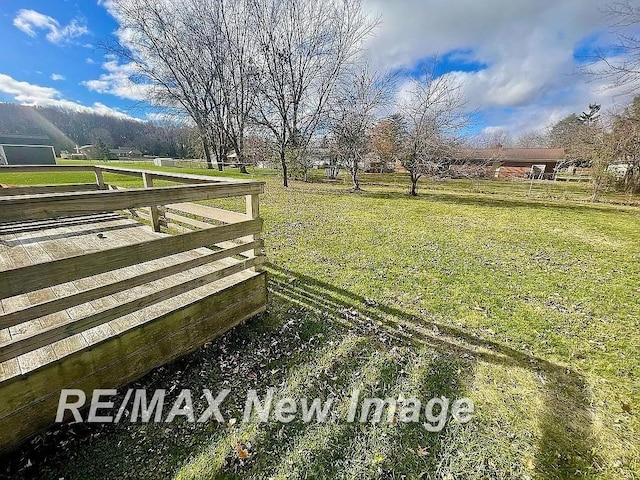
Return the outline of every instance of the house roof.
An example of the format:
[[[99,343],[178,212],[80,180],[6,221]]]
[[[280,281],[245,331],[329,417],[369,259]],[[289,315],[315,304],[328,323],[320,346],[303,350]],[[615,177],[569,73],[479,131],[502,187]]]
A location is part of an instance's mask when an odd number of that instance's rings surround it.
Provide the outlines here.
[[[0,144],[27,145],[44,145],[48,146],[53,145],[49,136],[36,134],[30,135],[26,135],[10,134],[0,133]]]
[[[532,162],[538,161],[547,162],[561,161],[565,159],[565,151],[561,148],[482,148],[480,149],[461,149],[458,154],[459,158],[471,160],[517,161]]]
[[[109,149],[110,152],[116,154],[141,154],[141,151],[135,148],[123,147],[119,147],[117,148]]]

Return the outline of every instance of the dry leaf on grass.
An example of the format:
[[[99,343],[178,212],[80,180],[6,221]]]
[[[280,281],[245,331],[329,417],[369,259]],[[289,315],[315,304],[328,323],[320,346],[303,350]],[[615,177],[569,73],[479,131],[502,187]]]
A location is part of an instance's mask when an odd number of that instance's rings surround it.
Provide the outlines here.
[[[239,459],[248,459],[250,455],[249,451],[241,444],[237,443],[236,447],[237,453]]]
[[[419,446],[416,450],[416,454],[420,457],[424,457],[428,455],[429,453],[427,448],[424,448]]]

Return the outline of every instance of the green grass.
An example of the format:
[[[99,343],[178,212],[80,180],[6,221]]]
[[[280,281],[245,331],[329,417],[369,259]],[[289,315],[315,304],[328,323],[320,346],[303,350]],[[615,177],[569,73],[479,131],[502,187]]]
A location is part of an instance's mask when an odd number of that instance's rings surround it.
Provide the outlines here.
[[[419,198],[407,196],[405,176],[364,176],[365,194],[348,194],[348,181],[295,183],[283,190],[276,175],[251,174],[267,182],[261,205],[269,262],[270,312],[238,328],[186,358],[148,374],[132,388],[233,389],[226,415],[238,417],[247,388],[277,388],[278,395],[347,397],[355,387],[384,398],[402,393],[420,398],[469,396],[476,403],[476,414],[470,425],[449,424],[441,434],[428,433],[419,425],[350,425],[338,415],[326,424],[206,424],[67,426],[51,431],[11,456],[9,468],[15,477],[72,478],[506,478],[640,478],[640,356],[640,209],[613,203],[639,204],[637,198],[611,193],[604,197],[609,203],[588,204],[589,185],[538,183],[529,197],[527,183],[460,181],[422,183]],[[249,447],[250,459],[240,462],[235,451],[239,442]],[[227,200],[218,205],[237,208],[237,201]],[[32,178],[21,178],[20,183],[35,183]],[[13,183],[1,175],[0,183]]]

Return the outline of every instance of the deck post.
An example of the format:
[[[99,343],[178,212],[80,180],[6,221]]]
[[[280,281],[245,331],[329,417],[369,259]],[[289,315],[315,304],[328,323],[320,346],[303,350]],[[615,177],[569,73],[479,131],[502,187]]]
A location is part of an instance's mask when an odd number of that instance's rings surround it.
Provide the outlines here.
[[[246,215],[251,219],[260,219],[259,202],[259,194],[253,194],[251,195],[246,195]],[[262,251],[260,248],[256,248],[249,257],[257,257],[262,256]],[[251,236],[254,241],[260,240],[261,236],[260,234],[255,234]],[[260,265],[254,267],[255,272],[260,272],[265,269]]]
[[[97,388],[110,389],[125,385],[151,370],[190,353],[235,326],[267,310],[268,299],[267,271],[256,269],[266,263],[258,196],[264,192],[263,182],[246,181],[99,166],[42,166],[1,167],[3,177],[10,172],[83,172],[87,183],[28,186],[0,190],[0,387],[0,453],[4,454],[54,422],[59,410],[60,390],[71,387],[88,393]],[[241,203],[233,211],[199,203],[229,197]],[[135,179],[135,188],[117,188],[120,174]],[[149,210],[155,231],[169,223],[171,236],[149,230]],[[99,309],[78,308],[91,302],[100,302]],[[18,336],[4,335],[10,328],[24,333]],[[44,289],[57,295],[35,295]],[[145,226],[136,215],[142,208]],[[77,282],[78,289],[62,288]],[[20,243],[10,241],[19,234]],[[63,234],[49,234],[58,228]]]
[[[99,189],[102,190],[106,190],[104,181],[103,172],[98,166],[94,166],[94,173],[96,178],[96,182]]]
[[[153,205],[149,207],[150,209],[150,216],[152,227],[155,232],[160,232],[160,217],[158,207]],[[151,173],[145,172],[143,175],[144,188],[149,188],[153,187],[153,177]]]

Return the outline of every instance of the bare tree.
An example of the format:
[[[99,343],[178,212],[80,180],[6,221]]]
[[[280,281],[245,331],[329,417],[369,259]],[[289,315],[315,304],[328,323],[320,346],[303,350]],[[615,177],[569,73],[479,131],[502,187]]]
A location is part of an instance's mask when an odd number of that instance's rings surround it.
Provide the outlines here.
[[[362,41],[372,30],[378,21],[368,18],[362,10],[361,0],[249,0],[251,4],[252,32],[256,38],[254,64],[259,97],[254,119],[271,132],[278,147],[284,185],[288,185],[288,155],[300,160],[304,155],[312,137],[326,118],[332,95],[339,80],[360,49]]]
[[[254,51],[251,32],[251,14],[249,1],[243,0],[198,0],[203,3],[199,6],[201,15],[198,19],[201,23],[207,23],[218,28],[217,32],[206,37],[206,47],[211,51],[216,51],[219,61],[211,66],[215,72],[216,85],[212,87],[219,92],[219,100],[214,111],[215,123],[218,127],[221,141],[219,145],[229,144],[235,153],[237,162],[243,171],[246,163],[245,152],[245,134],[248,127],[251,112],[255,105],[256,98],[255,77],[256,72],[251,62]],[[226,152],[224,151],[217,157],[226,159]],[[210,1],[213,8],[207,8]]]
[[[585,69],[587,73],[593,75],[597,78],[603,78],[609,81],[612,87],[620,88],[623,93],[636,93],[640,91],[640,38],[637,33],[640,22],[640,4],[635,0],[626,0],[613,3],[604,8],[605,14],[609,21],[611,27],[617,35],[617,49],[619,53],[613,57],[602,51],[597,53],[595,62]]]
[[[472,143],[475,147],[482,148],[496,149],[497,148],[507,148],[512,146],[512,140],[509,132],[500,128],[498,128],[483,132],[474,138]]]
[[[270,140],[260,135],[253,135],[249,134],[245,139],[245,144],[244,148],[245,152],[245,163],[248,165],[254,165],[272,163],[277,160],[274,146]]]
[[[623,172],[621,185],[627,193],[640,193],[640,96],[637,96],[628,107],[614,115],[613,120],[611,137],[613,142],[616,153],[616,160],[622,163]]]
[[[592,201],[597,201],[603,188],[607,187],[612,179],[609,171],[609,167],[617,158],[617,152],[613,140],[610,125],[603,121],[596,124],[584,126],[582,141],[580,146],[581,156],[587,160],[592,170]]]
[[[525,132],[520,135],[515,142],[516,147],[523,148],[548,148],[550,143],[548,132],[534,130],[532,131]]]
[[[366,156],[370,151],[370,134],[375,125],[380,109],[390,102],[396,80],[391,76],[371,73],[367,65],[361,69],[345,76],[338,89],[337,99],[332,110],[330,126],[332,143],[340,164],[350,172],[352,183],[352,191],[360,191],[359,172]]]
[[[183,15],[166,2],[149,3],[143,0],[131,0],[127,2],[114,2],[112,9],[120,24],[120,45],[111,49],[135,66],[138,76],[134,79],[148,88],[150,101],[163,107],[185,111],[190,116],[200,133],[207,163],[211,168],[210,141],[215,135],[209,118],[214,107],[208,87],[214,83],[213,72],[209,69],[204,69],[202,60],[207,54],[200,55],[196,38],[188,34],[189,29],[182,23]],[[208,57],[205,61],[212,63],[214,59]]]
[[[612,131],[613,119],[611,115],[600,115],[600,106],[593,104],[589,106],[589,111],[584,113],[580,116],[574,114],[569,116],[560,122],[553,128],[559,131],[560,146],[565,147],[566,157],[565,165],[582,165],[590,167],[592,171],[592,201],[596,201],[604,188],[608,186],[611,180],[611,176],[608,170],[610,165],[617,160],[618,153],[616,148]]]
[[[495,171],[497,166],[501,165],[505,158],[505,151],[501,148],[456,148],[454,152],[447,170],[446,164],[441,167],[439,172],[441,176],[447,176],[451,178],[479,180],[477,179],[489,178],[495,175]]]
[[[434,69],[426,72],[421,79],[413,81],[412,88],[399,108],[407,127],[401,163],[411,176],[411,195],[417,195],[417,182],[423,176],[437,176],[448,170],[451,162],[455,157],[458,145],[458,132],[468,122],[468,117],[463,110],[465,103],[460,86],[455,84],[449,76],[435,76]]]
[[[168,1],[129,0],[125,2],[113,2],[113,11],[120,23],[120,45],[111,49],[135,66],[137,75],[132,79],[148,88],[150,101],[165,108],[184,112],[190,117],[200,133],[208,167],[212,167],[212,146],[220,170],[225,160],[228,145],[242,160],[244,133],[255,96],[251,91],[251,74],[247,59],[250,51],[247,4],[240,0],[229,2],[222,0],[184,0],[179,4]]]

